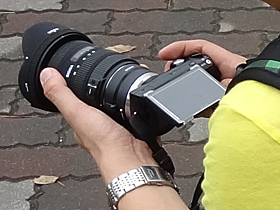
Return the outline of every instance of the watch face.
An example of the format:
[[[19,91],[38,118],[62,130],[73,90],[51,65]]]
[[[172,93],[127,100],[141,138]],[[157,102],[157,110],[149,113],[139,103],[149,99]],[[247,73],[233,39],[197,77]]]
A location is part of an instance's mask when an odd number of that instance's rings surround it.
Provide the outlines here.
[[[142,166],[144,167],[139,167],[142,169],[143,173],[146,178],[148,182],[154,182],[169,181],[169,179],[166,175],[166,173],[163,169],[159,167],[149,166]]]

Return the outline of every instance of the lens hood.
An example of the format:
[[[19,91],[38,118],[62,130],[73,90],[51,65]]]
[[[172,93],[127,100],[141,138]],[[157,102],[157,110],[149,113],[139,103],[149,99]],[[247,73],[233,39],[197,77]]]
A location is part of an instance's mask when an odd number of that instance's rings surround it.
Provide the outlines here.
[[[56,50],[68,42],[79,40],[86,41],[92,44],[92,41],[85,35],[79,32],[61,25],[54,23],[47,22],[43,22],[32,26],[24,33],[22,43],[22,48],[24,56],[24,62],[20,70],[18,81],[20,89],[25,98],[30,102],[33,107],[39,108],[48,111],[58,111],[56,107],[44,96],[43,89],[41,85],[39,77],[42,70],[47,67],[49,62],[53,55]]]

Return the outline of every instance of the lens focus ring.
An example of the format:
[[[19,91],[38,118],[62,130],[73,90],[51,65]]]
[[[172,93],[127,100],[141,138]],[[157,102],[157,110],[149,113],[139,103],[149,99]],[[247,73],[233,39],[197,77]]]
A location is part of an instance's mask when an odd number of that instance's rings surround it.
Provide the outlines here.
[[[81,65],[79,69],[77,69],[77,72],[74,78],[73,82],[71,86],[73,91],[80,99],[84,100],[85,96],[85,89],[87,85],[88,81],[87,81],[89,77],[91,72],[96,72],[95,69],[96,64],[100,63],[99,62],[99,60],[103,60],[104,58],[113,54],[115,54],[115,52],[109,51],[99,51],[95,53],[99,55],[97,56],[94,54],[90,55],[92,56],[82,58],[82,59],[86,59]],[[109,69],[104,69],[102,70],[106,72]],[[102,76],[106,73],[101,72]]]

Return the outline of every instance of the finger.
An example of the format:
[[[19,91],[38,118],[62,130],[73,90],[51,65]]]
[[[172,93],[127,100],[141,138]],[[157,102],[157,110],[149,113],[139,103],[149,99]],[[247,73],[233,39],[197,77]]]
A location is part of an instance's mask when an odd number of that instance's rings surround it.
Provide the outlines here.
[[[65,81],[63,77],[60,75],[58,71],[52,68],[47,68],[42,71],[40,77],[41,83],[43,87],[45,96],[53,103],[66,118],[71,119],[76,116],[77,110],[84,109],[85,104],[84,104],[79,100],[77,98],[71,91],[67,86]]]
[[[225,79],[221,81],[221,82],[224,87],[228,87],[229,83],[233,80],[231,79]]]
[[[217,57],[221,56],[226,57],[222,54],[226,53],[230,53],[230,52],[210,42],[203,40],[188,40],[186,41],[181,41],[175,42],[165,47],[161,50],[160,49],[159,55],[160,59],[165,60],[173,60],[179,58],[180,58],[191,55],[195,53],[201,53],[207,55],[211,57],[210,55],[215,55],[212,57]],[[219,56],[215,54],[219,52]]]
[[[167,61],[166,65],[165,63],[164,72],[165,72],[169,70],[170,70],[171,65],[173,61]]]
[[[145,64],[140,64],[140,66],[145,68],[148,69],[150,68]]]
[[[222,78],[232,78],[236,72],[229,69],[235,70],[238,65],[245,62],[246,58],[232,53],[229,51],[219,46],[207,41],[203,40],[188,40],[186,41],[181,41],[175,42],[169,45],[162,49],[159,53],[159,58],[163,60],[173,60],[179,58],[185,57],[197,53],[201,53],[210,57],[217,67],[221,70]]]
[[[92,129],[95,129],[97,132],[100,128],[100,121],[104,121],[104,114],[100,111],[92,107],[90,107],[77,98],[73,93],[67,86],[65,81],[58,71],[52,68],[47,68],[42,71],[40,77],[41,81],[44,91],[44,93],[49,100],[58,108],[61,113],[65,118],[72,128],[78,132],[84,128],[88,122],[84,119],[92,119],[93,122],[99,122],[95,124],[97,125],[92,125]],[[111,120],[108,116],[107,118]]]

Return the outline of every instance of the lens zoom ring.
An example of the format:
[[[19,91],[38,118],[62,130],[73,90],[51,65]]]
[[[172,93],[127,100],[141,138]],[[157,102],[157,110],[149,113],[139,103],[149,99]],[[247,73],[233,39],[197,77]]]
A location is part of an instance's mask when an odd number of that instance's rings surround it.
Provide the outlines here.
[[[99,69],[102,71],[98,71],[96,72],[95,67],[103,58],[112,54],[115,54],[115,52],[110,51],[106,51],[100,50],[86,59],[78,70],[73,82],[72,89],[75,94],[81,99],[84,99],[85,88],[87,85],[87,80],[93,69],[94,73],[95,73],[102,75],[101,77],[102,79],[102,77],[108,69]],[[97,54],[98,56],[95,55]]]
[[[60,48],[57,51],[53,56],[49,63],[49,66],[53,67],[58,69],[60,64],[65,56],[69,52],[73,49],[75,49],[77,52],[80,49],[85,48],[83,47],[89,46],[90,43],[83,41],[78,40],[80,41],[75,41],[69,42],[65,44]]]

